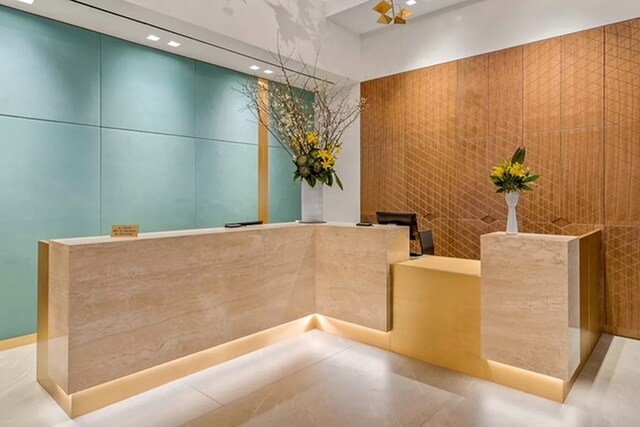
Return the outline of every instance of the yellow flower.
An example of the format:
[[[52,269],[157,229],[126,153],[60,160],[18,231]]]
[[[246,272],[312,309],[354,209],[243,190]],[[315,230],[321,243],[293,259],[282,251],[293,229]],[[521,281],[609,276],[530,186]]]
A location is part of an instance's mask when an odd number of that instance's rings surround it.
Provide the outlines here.
[[[317,132],[313,131],[314,132],[309,132],[307,135],[307,142],[313,147],[314,147],[318,144],[319,140],[319,136]]]
[[[332,169],[336,162],[336,158],[335,156],[331,151],[327,149],[322,149],[324,150],[319,150],[319,154],[318,154],[322,161],[322,165],[325,170]]]
[[[501,166],[497,166],[492,168],[492,176],[494,176],[498,178],[502,178],[504,175],[505,171]]]
[[[517,177],[525,177],[526,175],[526,171],[522,164],[518,163],[514,163],[511,167],[509,171],[510,174]]]
[[[291,141],[291,145],[294,149],[295,148],[299,147],[299,141],[296,139],[295,139]]]

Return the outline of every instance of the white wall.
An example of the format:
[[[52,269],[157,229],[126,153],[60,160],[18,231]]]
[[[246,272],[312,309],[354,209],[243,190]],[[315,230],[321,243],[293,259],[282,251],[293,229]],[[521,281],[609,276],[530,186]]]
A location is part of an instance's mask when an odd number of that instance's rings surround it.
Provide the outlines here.
[[[362,57],[363,81],[502,49],[620,21],[640,17],[640,0],[471,0],[461,8],[416,18],[404,26],[395,26],[363,35],[362,41]]]
[[[358,119],[343,136],[343,152],[336,164],[336,170],[343,184],[344,191],[342,191],[336,186],[330,187],[326,187],[324,191],[324,198],[325,218],[327,221],[348,222],[360,222],[360,120]],[[357,100],[360,98],[360,84],[354,84],[350,89],[350,99]]]
[[[271,52],[276,52],[279,44],[287,55],[294,49],[306,63],[313,63],[319,51],[318,67],[323,70],[358,81],[361,75],[360,60],[360,36],[350,32],[325,18],[325,2],[320,0],[144,0],[126,0],[126,2],[137,5],[158,13],[175,18]]]

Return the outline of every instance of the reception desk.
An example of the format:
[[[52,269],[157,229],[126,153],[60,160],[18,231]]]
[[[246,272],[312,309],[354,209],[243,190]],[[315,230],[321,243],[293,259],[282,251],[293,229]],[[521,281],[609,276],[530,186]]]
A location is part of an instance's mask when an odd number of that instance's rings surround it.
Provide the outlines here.
[[[55,240],[41,243],[39,320],[38,379],[50,393],[64,401],[63,406],[72,417],[93,409],[90,400],[110,403],[145,389],[141,386],[120,396],[111,383],[180,361],[213,348],[262,333],[258,343],[246,347],[251,351],[274,342],[274,334],[264,333],[296,323],[298,333],[314,327],[313,316],[317,313],[384,333],[390,329],[390,265],[409,258],[408,228],[391,226],[360,227],[340,224],[307,225],[294,223],[257,226],[234,229],[213,229],[141,234],[138,238],[118,238],[102,237]],[[179,377],[223,360],[226,356],[217,355],[210,363],[201,361],[172,367]],[[110,389],[111,398],[98,393],[102,388]],[[244,351],[232,351],[227,358],[238,356]],[[150,385],[157,386],[159,381],[153,379]]]
[[[481,261],[436,257],[428,257],[402,262],[393,266],[394,286],[393,305],[394,325],[389,349],[433,364],[485,379],[560,402],[564,400],[579,371],[579,367],[586,362],[600,335],[601,230],[581,236],[566,236],[527,234],[509,236],[502,232],[481,236]]]
[[[563,401],[580,367],[586,360],[599,337],[600,231],[577,237],[493,234],[482,237],[482,261],[427,256],[409,260],[408,228],[392,226],[358,227],[346,224],[277,224],[234,229],[214,229],[142,234],[137,238],[116,239],[103,237],[58,240],[40,243],[37,379],[72,418],[206,368],[316,328],[554,400]]]

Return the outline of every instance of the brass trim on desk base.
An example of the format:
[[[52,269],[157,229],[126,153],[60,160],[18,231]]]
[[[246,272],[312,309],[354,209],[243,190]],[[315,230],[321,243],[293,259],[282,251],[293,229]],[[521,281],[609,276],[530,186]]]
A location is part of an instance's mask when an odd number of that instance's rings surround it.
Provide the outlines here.
[[[392,332],[385,332],[344,321],[318,314],[315,315],[316,328],[324,332],[380,348],[386,350],[391,350],[391,336]]]
[[[28,335],[20,336],[3,340],[0,340],[0,351],[8,350],[26,345],[32,344],[36,343],[37,334],[30,334]]]
[[[47,376],[39,375],[37,380],[71,418],[80,416],[187,376],[241,356],[300,335],[314,328],[314,315],[309,315],[300,319],[254,334],[142,371],[75,393],[68,395]]]
[[[481,359],[469,360],[464,369],[453,367],[438,360],[413,354],[407,354],[394,345],[393,337],[394,331],[387,333],[316,314],[317,328],[325,332],[363,343],[419,360],[454,371],[486,380],[551,400],[562,403],[576,378],[569,382],[496,362]]]
[[[86,414],[216,365],[243,355],[292,338],[314,329],[318,329],[328,333],[401,354],[394,350],[392,343],[392,332],[383,332],[320,315],[312,315],[227,343],[82,391],[68,395],[39,369],[37,380],[68,415],[73,418]],[[562,403],[572,383],[491,361],[484,361],[485,369],[480,372],[465,372],[463,373]],[[440,365],[432,361],[417,358],[428,363]],[[37,366],[42,367],[40,358]]]

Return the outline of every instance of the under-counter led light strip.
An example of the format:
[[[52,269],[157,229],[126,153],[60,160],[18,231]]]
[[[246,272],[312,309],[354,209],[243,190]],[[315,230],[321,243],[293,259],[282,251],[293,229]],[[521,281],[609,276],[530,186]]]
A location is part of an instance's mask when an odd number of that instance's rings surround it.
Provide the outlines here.
[[[35,0],[16,0],[22,3],[29,4],[29,5],[33,4]]]

